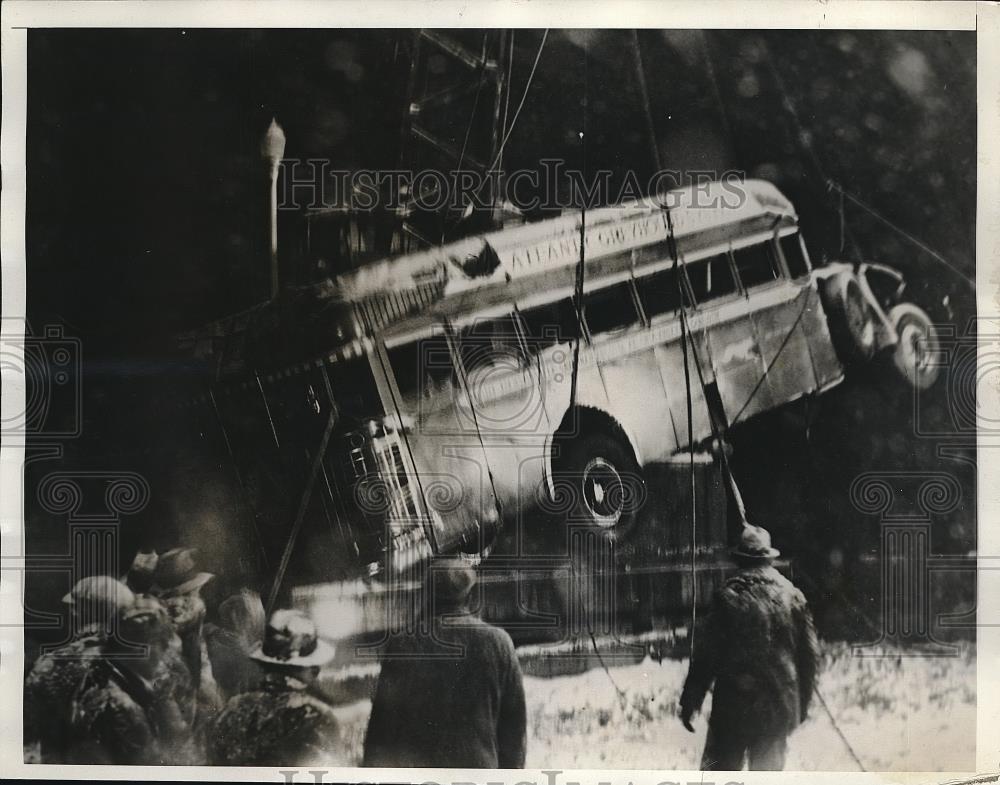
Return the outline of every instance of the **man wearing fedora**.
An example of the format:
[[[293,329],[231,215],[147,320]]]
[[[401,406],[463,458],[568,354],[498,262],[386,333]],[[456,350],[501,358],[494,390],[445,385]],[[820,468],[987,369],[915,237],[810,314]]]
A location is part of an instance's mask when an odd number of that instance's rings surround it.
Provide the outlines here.
[[[741,770],[746,758],[751,770],[780,770],[784,767],[788,737],[806,716],[815,682],[819,658],[818,644],[811,615],[803,594],[772,565],[779,552],[771,546],[770,535],[764,528],[746,524],[738,547],[731,552],[739,570],[716,591],[711,609],[703,629],[694,640],[690,668],[680,701],[680,718],[686,729],[695,732],[690,720],[698,712],[709,689],[713,692],[711,716],[701,766],[702,770]]]
[[[315,626],[309,618],[298,611],[280,610],[273,613],[265,630],[264,639],[249,656],[260,665],[264,675],[255,690],[231,698],[215,723],[209,744],[209,761],[211,765],[265,766],[348,765],[343,754],[338,724],[332,708],[315,694],[314,687],[321,666],[329,662],[334,654],[333,647],[318,638]]]
[[[365,739],[363,765],[380,767],[523,768],[526,748],[526,710],[522,675],[511,638],[506,632],[479,619],[469,609],[468,598],[477,578],[473,570],[459,558],[442,558],[432,565],[425,587],[425,610],[432,617],[429,631],[394,635],[386,646]]]
[[[188,704],[189,720],[196,729],[204,727],[222,707],[223,702],[214,678],[203,632],[206,607],[200,593],[202,587],[214,578],[213,574],[198,569],[194,556],[195,549],[182,547],[172,549],[160,554],[156,560],[150,593],[161,601],[169,614],[175,630],[180,639],[182,659],[187,669],[192,697]],[[183,680],[183,674],[177,673],[178,680]]]

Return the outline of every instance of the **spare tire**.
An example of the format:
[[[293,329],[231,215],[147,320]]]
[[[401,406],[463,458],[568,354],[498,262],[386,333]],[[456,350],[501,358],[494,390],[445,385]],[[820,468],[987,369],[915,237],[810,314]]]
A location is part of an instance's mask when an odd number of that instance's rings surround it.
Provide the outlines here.
[[[936,358],[940,350],[939,340],[935,329],[928,315],[920,308],[910,303],[903,303],[893,307],[887,314],[889,320],[897,332],[898,340],[893,350],[892,363],[899,376],[914,388],[924,390],[932,386],[940,374],[940,365]]]

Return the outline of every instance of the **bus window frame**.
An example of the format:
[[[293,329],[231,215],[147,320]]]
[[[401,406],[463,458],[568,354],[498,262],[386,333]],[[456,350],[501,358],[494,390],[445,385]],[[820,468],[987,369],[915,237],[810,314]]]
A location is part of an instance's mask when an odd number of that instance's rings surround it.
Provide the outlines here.
[[[815,269],[812,264],[804,238],[801,231],[798,226],[782,229],[776,230],[774,238],[774,242],[778,249],[781,261],[787,280],[791,282],[809,282]],[[791,236],[797,236],[799,247],[806,265],[806,273],[799,276],[792,276],[780,239]]]
[[[746,296],[742,288],[740,279],[736,272],[735,263],[731,253],[732,242],[727,249],[713,253],[699,254],[697,258],[689,260],[685,259],[683,263],[686,295],[690,298],[687,307],[692,308],[698,311],[708,308],[713,308]],[[718,256],[724,256],[727,260],[728,267],[736,285],[733,291],[727,294],[709,299],[699,303],[694,295],[694,288],[688,273],[688,265],[711,259]]]
[[[529,299],[514,302],[513,307],[529,361],[529,366],[536,361],[536,358],[558,346],[571,342],[576,339],[570,337],[563,341],[557,341],[537,350],[532,347],[531,341],[533,337],[529,333],[525,320],[524,312],[546,307],[564,300],[568,302],[571,308],[575,308],[572,293],[563,288],[555,290],[559,292],[559,296],[549,299],[542,295],[534,294]]]
[[[678,279],[680,283],[680,301],[674,309],[651,316],[647,315],[641,297],[638,292],[637,280],[644,280],[668,270],[673,270],[675,266],[673,260],[668,260],[667,264],[661,266],[657,265],[651,268],[645,268],[642,274],[637,276],[632,270],[632,283],[643,317],[645,327],[650,328],[662,324],[668,321],[678,319],[682,310],[692,307],[693,299],[693,294],[690,289],[685,270],[686,262],[680,261],[676,266],[678,270]]]
[[[588,345],[592,345],[620,337],[637,328],[646,329],[647,323],[634,283],[634,278],[630,272],[624,276],[617,276],[609,282],[601,281],[604,285],[584,290],[583,297],[583,308],[577,310],[582,322],[584,334],[587,340]],[[637,317],[635,322],[608,332],[594,334],[591,329],[587,317],[587,297],[623,284],[627,284],[634,312]],[[575,294],[571,299],[575,306],[576,299]]]
[[[730,243],[729,254],[731,258],[731,265],[739,287],[744,297],[749,298],[758,292],[764,291],[792,280],[780,251],[780,245],[777,241],[777,233],[768,233],[766,239],[762,239],[760,234],[750,241],[741,240]],[[776,275],[773,280],[755,285],[751,288],[746,287],[739,273],[735,258],[735,251],[759,245],[766,245],[770,243],[773,257],[777,264],[775,271]]]

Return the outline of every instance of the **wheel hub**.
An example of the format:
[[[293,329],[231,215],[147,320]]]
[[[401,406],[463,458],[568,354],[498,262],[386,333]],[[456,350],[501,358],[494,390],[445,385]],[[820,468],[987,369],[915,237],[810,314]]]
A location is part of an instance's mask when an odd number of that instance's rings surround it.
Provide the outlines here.
[[[621,519],[625,504],[624,488],[620,474],[616,468],[604,458],[594,458],[589,461],[583,471],[582,484],[583,500],[595,523],[602,528],[613,528]]]

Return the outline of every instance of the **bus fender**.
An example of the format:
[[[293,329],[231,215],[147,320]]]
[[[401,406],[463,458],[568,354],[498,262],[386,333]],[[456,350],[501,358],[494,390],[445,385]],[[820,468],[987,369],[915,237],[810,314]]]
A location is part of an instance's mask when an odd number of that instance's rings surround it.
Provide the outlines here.
[[[871,290],[865,274],[865,264],[856,271],[852,265],[838,261],[815,271],[814,275],[827,313],[832,335],[843,350],[860,359],[869,360],[881,349],[895,345],[898,339],[894,327]],[[864,312],[860,314],[868,324],[856,324],[860,310]]]

